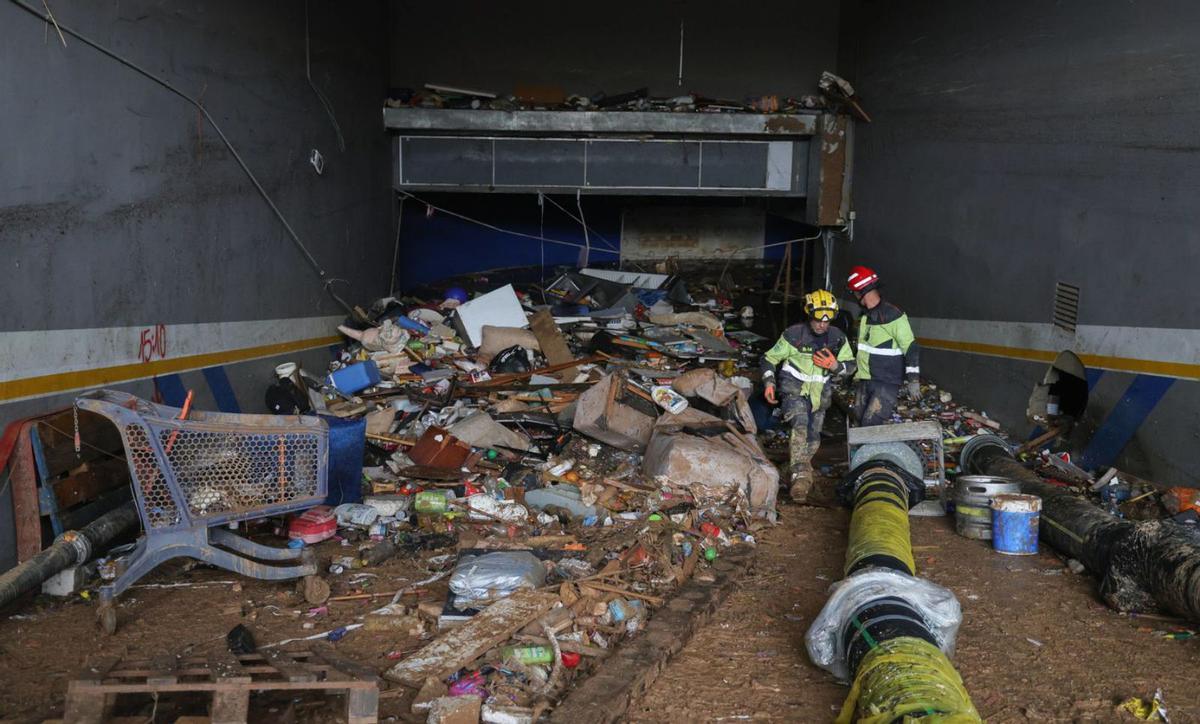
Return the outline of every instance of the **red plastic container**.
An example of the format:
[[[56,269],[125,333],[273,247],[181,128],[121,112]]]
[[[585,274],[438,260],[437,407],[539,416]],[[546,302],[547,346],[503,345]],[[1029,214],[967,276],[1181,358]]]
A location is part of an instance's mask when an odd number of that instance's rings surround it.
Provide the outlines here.
[[[314,544],[332,537],[336,534],[337,528],[336,518],[330,506],[321,505],[311,508],[290,521],[288,527],[288,537],[292,539],[298,539],[307,544]]]

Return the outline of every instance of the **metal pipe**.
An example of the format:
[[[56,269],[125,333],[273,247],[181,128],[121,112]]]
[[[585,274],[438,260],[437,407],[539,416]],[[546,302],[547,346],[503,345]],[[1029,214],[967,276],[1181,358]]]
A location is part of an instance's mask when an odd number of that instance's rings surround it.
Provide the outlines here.
[[[54,543],[33,557],[0,575],[0,609],[6,606],[24,594],[38,587],[46,580],[66,568],[89,560],[94,552],[101,549],[117,537],[138,524],[138,514],[133,504],[129,503],[102,515],[79,531],[68,531],[59,536]]]
[[[1039,496],[1042,500],[1039,537],[1056,550],[1078,560],[1100,580],[1099,593],[1106,603],[1120,611],[1137,611],[1158,607],[1194,621],[1200,621],[1200,531],[1168,521],[1131,521],[1117,518],[1067,489],[1047,484],[1035,473],[1016,460],[1007,444],[995,435],[979,435],[965,445],[960,457],[960,467],[966,472],[1006,477],[1019,483],[1023,493]]]

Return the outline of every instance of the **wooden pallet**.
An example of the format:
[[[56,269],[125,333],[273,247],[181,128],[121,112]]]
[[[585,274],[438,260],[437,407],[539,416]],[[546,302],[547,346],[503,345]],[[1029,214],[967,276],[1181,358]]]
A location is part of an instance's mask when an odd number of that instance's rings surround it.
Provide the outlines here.
[[[251,691],[292,690],[346,693],[347,719],[351,724],[377,723],[378,681],[374,670],[338,658],[329,652],[268,650],[260,653],[236,656],[228,652],[205,658],[198,657],[160,660],[107,659],[85,670],[68,684],[64,724],[89,724],[108,720],[117,696],[124,694],[158,694],[176,692],[212,692],[211,721],[215,724],[247,723]]]

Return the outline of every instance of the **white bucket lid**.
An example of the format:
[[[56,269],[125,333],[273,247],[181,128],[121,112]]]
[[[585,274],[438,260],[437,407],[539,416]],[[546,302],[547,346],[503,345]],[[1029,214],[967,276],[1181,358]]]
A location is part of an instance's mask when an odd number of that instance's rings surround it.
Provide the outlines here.
[[[1012,494],[1005,493],[994,496],[991,503],[991,509],[1005,512],[1028,513],[1041,511],[1042,498],[1033,495],[1012,493]]]
[[[275,372],[278,377],[283,378],[291,377],[297,371],[298,367],[296,363],[290,362],[286,362],[275,367]]]

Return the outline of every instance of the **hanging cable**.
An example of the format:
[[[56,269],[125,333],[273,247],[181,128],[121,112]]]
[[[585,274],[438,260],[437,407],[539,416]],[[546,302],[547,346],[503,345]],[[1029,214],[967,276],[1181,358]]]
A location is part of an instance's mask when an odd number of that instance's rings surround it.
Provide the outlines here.
[[[458,219],[504,234],[528,239],[537,240],[568,247],[583,249],[584,245],[573,242],[550,238],[540,235],[534,235],[502,228],[492,224],[437,206],[422,199],[408,191],[400,190],[399,193],[424,205],[428,208]],[[596,252],[611,254],[619,254],[617,250],[597,249]]]
[[[305,64],[306,78],[310,86],[322,104],[334,128],[337,138],[340,150],[345,153],[346,147],[343,135],[334,113],[332,105],[328,99],[313,81],[311,75],[310,52],[309,13],[309,1],[305,0],[304,10],[305,16]]]
[[[591,251],[589,230],[587,225],[583,218],[583,213],[581,199],[581,190],[576,189],[576,201],[580,216],[580,222],[584,232],[584,238],[586,247],[582,255],[583,263],[579,266],[586,267],[590,259],[590,251]]]
[[[389,288],[389,296],[394,296],[394,290],[398,260],[404,204],[405,198],[401,196],[398,200],[395,243]]]
[[[539,244],[540,248],[539,287],[541,289],[544,303],[546,302],[545,297],[545,242],[540,240]],[[544,236],[544,195],[539,190],[537,198],[539,209],[539,235]]]
[[[195,107],[217,134],[221,141],[273,213],[283,226],[291,240],[320,279],[324,281],[328,275],[308,249],[216,121],[200,102],[168,81],[77,31],[54,20],[54,25],[63,33],[70,35],[91,48],[152,81]],[[14,5],[45,22],[52,22],[50,14],[44,14],[22,0],[10,0]],[[354,314],[353,309],[331,289],[330,282],[326,281],[324,285],[326,292],[348,312]]]
[[[581,217],[583,215],[577,216],[553,200],[552,196],[545,196],[544,198],[561,211],[569,218],[578,223],[607,246],[610,250],[617,251],[617,247],[610,242],[603,236],[593,228],[587,225]],[[539,191],[539,197],[543,193]]]

